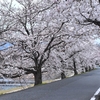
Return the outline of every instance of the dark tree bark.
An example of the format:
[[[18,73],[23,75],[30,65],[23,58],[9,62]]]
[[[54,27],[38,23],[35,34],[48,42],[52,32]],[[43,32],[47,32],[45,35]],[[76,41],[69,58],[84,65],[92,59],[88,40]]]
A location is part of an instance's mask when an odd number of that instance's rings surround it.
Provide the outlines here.
[[[33,85],[37,85],[42,84],[42,75],[41,68],[40,68],[35,72],[34,73],[35,84]]]
[[[93,70],[92,69],[89,65],[89,71]]]
[[[74,70],[74,75],[78,75],[76,64],[75,58],[73,58],[73,65],[74,69],[73,72]]]
[[[74,69],[74,75],[78,75],[78,73],[76,69]]]
[[[85,68],[85,72],[88,72],[88,68],[86,66]]]
[[[80,12],[81,15],[82,15],[82,17],[84,17],[86,19],[84,20],[84,24],[81,25],[90,25],[90,24],[93,24],[100,27],[100,21],[96,19],[91,19],[91,18],[88,18],[85,16]],[[79,21],[80,24],[82,23]],[[100,0],[99,0],[100,1]],[[85,24],[86,23],[86,24]]]
[[[64,72],[63,71],[61,74],[61,79],[67,78],[66,77]]]

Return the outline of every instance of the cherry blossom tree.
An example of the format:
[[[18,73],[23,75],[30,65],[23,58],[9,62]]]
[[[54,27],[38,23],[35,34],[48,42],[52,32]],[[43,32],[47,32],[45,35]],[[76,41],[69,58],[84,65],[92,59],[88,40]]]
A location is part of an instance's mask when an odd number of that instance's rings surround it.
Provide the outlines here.
[[[59,47],[60,49],[60,46],[65,45],[65,41],[63,39],[64,36],[68,38],[70,36],[67,36],[63,30],[66,30],[61,28],[65,27],[64,26],[68,21],[68,19],[67,18],[63,19],[65,18],[62,19],[63,15],[60,15],[59,11],[61,10],[57,8],[61,6],[58,5],[62,2],[56,1],[45,1],[45,5],[44,2],[40,3],[36,5],[35,5],[33,1],[27,0],[29,1],[25,0],[22,1],[18,0],[19,4],[23,6],[22,7],[18,13],[16,10],[16,12],[11,9],[10,12],[10,18],[11,16],[13,20],[14,18],[14,26],[15,26],[11,31],[19,34],[23,34],[23,38],[22,38],[18,40],[17,38],[17,41],[18,45],[17,45],[20,50],[23,50],[23,53],[20,59],[23,60],[25,59],[23,58],[28,58],[27,62],[28,61],[32,61],[33,63],[33,65],[29,67],[24,68],[23,66],[18,66],[17,68],[26,72],[24,73],[33,73],[35,78],[35,85],[43,83],[42,82],[42,74],[41,69],[43,65],[50,57],[51,52],[54,48]],[[17,74],[16,77],[20,76],[18,72],[18,76]],[[53,12],[57,12],[58,13],[53,13]],[[63,9],[64,8],[60,9],[63,10]],[[63,32],[62,33],[62,34],[59,33]],[[11,64],[10,66],[12,66]]]
[[[1,9],[5,13],[10,12],[6,15],[4,14],[3,16],[9,19],[7,23],[10,24],[10,22],[12,27],[11,28],[9,24],[10,29],[5,32],[4,38],[5,37],[7,41],[11,42],[13,45],[13,47],[9,49],[6,53],[4,51],[0,53],[6,58],[4,59],[2,64],[1,71],[2,75],[13,78],[23,76],[21,75],[33,73],[35,80],[35,85],[41,84],[42,82],[42,72],[45,72],[44,69],[50,68],[59,70],[59,72],[66,70],[69,66],[68,62],[71,62],[71,66],[73,69],[75,74],[78,74],[76,65],[82,65],[83,67],[83,62],[86,62],[85,57],[87,56],[83,56],[85,52],[84,53],[86,42],[89,41],[94,35],[95,34],[91,34],[94,28],[95,27],[92,27],[88,28],[78,23],[85,18],[84,17],[84,16],[76,5],[81,5],[79,4],[83,1],[74,0],[76,1],[70,0],[66,0],[68,1],[62,0],[43,0],[40,2],[34,3],[33,0],[15,0],[19,3],[20,7],[15,7],[10,5],[10,9],[6,11],[5,11]],[[80,54],[82,59],[79,63],[79,60]],[[7,8],[6,6],[2,6],[4,7],[3,9]],[[91,57],[89,56],[90,57],[88,61],[90,61]],[[8,72],[9,69],[9,74]]]

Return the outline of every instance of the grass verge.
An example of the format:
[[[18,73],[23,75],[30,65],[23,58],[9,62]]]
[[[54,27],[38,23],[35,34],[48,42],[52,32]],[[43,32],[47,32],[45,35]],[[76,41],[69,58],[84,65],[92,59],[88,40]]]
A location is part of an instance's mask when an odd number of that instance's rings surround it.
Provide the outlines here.
[[[0,90],[0,95],[6,94],[9,93],[15,92],[25,89],[29,88],[34,86],[34,84],[30,85],[27,85],[29,86],[23,87],[21,86],[12,88],[7,90]]]

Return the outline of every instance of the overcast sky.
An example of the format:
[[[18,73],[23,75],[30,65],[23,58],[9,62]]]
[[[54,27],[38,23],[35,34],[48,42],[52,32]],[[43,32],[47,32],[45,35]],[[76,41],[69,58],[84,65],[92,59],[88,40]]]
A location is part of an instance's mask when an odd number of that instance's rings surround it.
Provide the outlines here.
[[[21,7],[20,6],[18,2],[15,1],[17,0],[0,0],[0,2],[9,1],[9,2],[13,1],[13,6],[17,7]],[[34,0],[33,0],[35,4],[37,1],[38,1],[38,2],[42,0]]]
[[[16,0],[13,0],[13,3],[16,4],[17,4]],[[32,0],[35,2],[39,1],[41,0]],[[0,2],[7,1],[5,0],[0,0]],[[6,0],[10,2],[12,0]]]
[[[100,44],[100,39],[99,38],[94,41],[98,44]]]

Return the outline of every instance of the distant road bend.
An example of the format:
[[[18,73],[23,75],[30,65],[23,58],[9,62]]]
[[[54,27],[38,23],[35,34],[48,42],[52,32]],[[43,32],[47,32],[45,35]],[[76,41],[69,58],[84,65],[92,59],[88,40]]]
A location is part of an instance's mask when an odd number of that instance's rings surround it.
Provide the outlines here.
[[[0,96],[0,100],[90,100],[90,99],[98,88],[100,87],[100,68],[97,68],[97,69],[90,72],[89,72],[79,75],[66,79],[56,82],[50,83],[51,84],[42,85],[31,88],[17,92],[9,94],[7,94]]]

